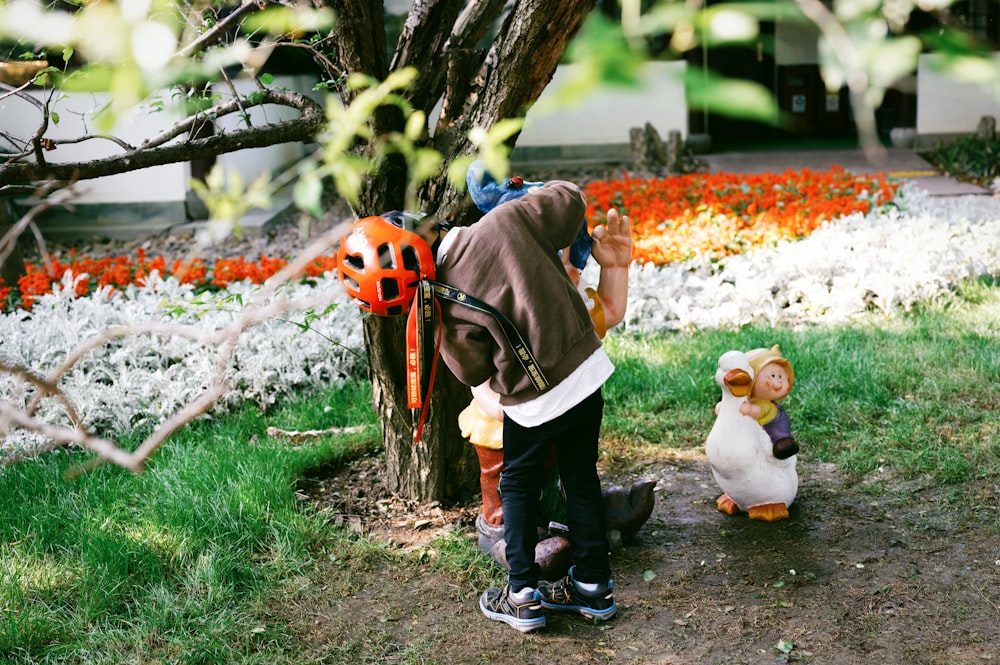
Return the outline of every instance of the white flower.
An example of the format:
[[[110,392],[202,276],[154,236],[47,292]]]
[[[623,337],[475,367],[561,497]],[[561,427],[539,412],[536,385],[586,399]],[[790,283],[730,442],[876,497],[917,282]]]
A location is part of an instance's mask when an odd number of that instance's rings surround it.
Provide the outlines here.
[[[19,310],[0,316],[0,356],[9,363],[22,365],[43,376],[65,360],[69,352],[107,327],[154,321],[184,322],[214,331],[232,322],[241,312],[240,299],[249,303],[257,287],[243,282],[211,298],[196,299],[190,286],[155,276],[143,287],[132,286],[115,295],[105,290],[85,298],[74,298],[69,281],[37,301],[30,313]],[[155,427],[206,389],[216,365],[216,349],[200,346],[186,338],[174,336],[133,335],[110,342],[85,356],[59,383],[88,428],[105,436],[119,435],[138,427]],[[303,387],[333,385],[363,373],[364,345],[358,307],[349,301],[333,274],[315,280],[315,286],[295,285],[279,296],[294,299],[327,292],[329,302],[338,306],[331,312],[314,320],[303,331],[301,314],[291,320],[271,320],[250,329],[240,339],[225,377],[233,391],[217,408],[221,409],[247,399],[262,406]],[[19,430],[10,432],[0,443],[0,455],[27,446],[41,445],[39,437]],[[6,375],[0,375],[0,398],[24,406],[31,394]],[[44,401],[37,417],[50,422],[69,423],[59,404],[52,399]]]
[[[904,185],[900,209],[865,216],[855,214],[828,224],[805,239],[714,261],[702,257],[666,267],[636,266],[630,271],[628,310],[621,331],[646,333],[737,326],[752,323],[776,325],[843,324],[872,309],[888,316],[951,290],[963,279],[1000,274],[1000,201],[985,196],[935,199],[918,189]],[[37,301],[31,312],[18,310],[0,316],[0,358],[44,376],[60,364],[71,350],[109,326],[173,320],[215,331],[234,322],[261,287],[241,282],[214,296],[195,296],[192,287],[153,274],[143,287],[131,286],[117,294],[104,290],[86,298],[74,298],[70,279]],[[334,275],[326,275],[310,285],[289,285],[275,296],[294,302],[317,295],[337,307],[302,330],[303,316],[263,322],[241,336],[225,376],[231,391],[215,406],[220,412],[248,400],[263,406],[304,387],[328,386],[365,373],[364,343],[359,308],[349,301]],[[187,338],[135,335],[113,341],[85,356],[59,383],[90,429],[108,438],[142,427],[155,427],[206,389],[215,367],[216,349],[201,347]],[[18,448],[42,445],[40,438],[20,430],[5,431],[0,421],[0,458]],[[24,406],[33,392],[8,376],[0,374],[0,399]],[[43,402],[37,416],[51,423],[67,424],[69,419],[55,399]],[[598,283],[599,269],[591,260],[581,276],[589,284]]]
[[[630,274],[629,301],[624,330],[646,332],[719,327],[735,327],[749,323],[796,326],[808,323],[844,324],[873,309],[890,316],[898,307],[905,310],[954,288],[961,280],[1000,272],[1000,202],[988,197],[973,196],[936,200],[906,184],[901,199],[904,209],[865,216],[856,213],[824,226],[805,239],[710,262],[702,258],[660,268],[650,266],[634,267]],[[583,278],[596,284],[598,272],[596,266],[588,266]]]

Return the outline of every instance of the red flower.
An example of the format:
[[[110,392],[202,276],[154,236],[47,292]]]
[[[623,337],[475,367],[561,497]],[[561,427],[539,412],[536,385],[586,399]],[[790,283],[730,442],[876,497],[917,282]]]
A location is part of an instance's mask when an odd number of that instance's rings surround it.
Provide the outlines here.
[[[857,176],[835,166],[827,172],[789,170],[781,174],[740,175],[717,173],[640,179],[630,177],[589,183],[584,189],[589,201],[588,216],[592,227],[602,222],[605,211],[612,206],[632,218],[634,257],[638,262],[663,265],[701,255],[720,257],[807,236],[829,220],[856,212],[867,214],[873,206],[891,202],[900,184],[887,181],[886,176]],[[263,257],[256,263],[241,258],[218,259],[210,271],[202,259],[173,263],[168,270],[162,255],[150,260],[140,248],[133,262],[124,256],[94,260],[70,251],[65,264],[57,257],[42,265],[25,264],[25,275],[19,279],[16,292],[0,283],[0,305],[20,298],[21,306],[28,309],[68,271],[75,276],[86,274],[90,279],[77,281],[75,295],[86,295],[99,285],[119,289],[131,283],[142,285],[154,270],[200,289],[222,289],[237,281],[264,282],[287,264],[286,259]],[[317,277],[336,268],[336,256],[318,257],[305,268],[305,277]]]

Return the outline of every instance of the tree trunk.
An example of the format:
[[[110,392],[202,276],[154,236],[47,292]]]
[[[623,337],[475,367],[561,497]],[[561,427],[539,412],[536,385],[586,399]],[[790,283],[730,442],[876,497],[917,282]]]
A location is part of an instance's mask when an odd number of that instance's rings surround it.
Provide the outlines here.
[[[406,381],[404,361],[405,317],[384,317],[370,316],[365,319],[365,338],[369,356],[369,375],[372,386],[373,404],[382,421],[387,483],[391,491],[401,496],[425,501],[436,500],[449,502],[467,498],[478,488],[478,462],[473,449],[460,434],[457,415],[470,399],[469,389],[456,380],[440,360],[421,442],[414,441],[419,412],[407,408]]]
[[[443,98],[444,106],[429,141],[449,162],[474,151],[466,135],[475,126],[488,128],[503,118],[522,117],[549,82],[568,43],[594,5],[593,0],[517,0],[488,51],[477,51],[472,47],[505,6],[503,0],[414,0],[390,68],[415,67],[422,74],[407,94],[415,107],[430,116],[434,106]],[[478,492],[478,460],[471,445],[462,438],[456,418],[470,400],[470,393],[440,361],[421,443],[414,443],[418,414],[407,407],[403,318],[370,317],[364,321],[374,408],[382,420],[387,485],[394,493],[410,499],[452,501]],[[382,81],[390,70],[384,38],[383,0],[329,0],[337,18],[330,58],[346,73],[363,72]],[[400,208],[405,201],[405,164],[391,160],[364,187],[356,214],[360,217]],[[448,184],[444,171],[421,190],[422,211],[461,225],[473,222],[477,213],[465,194]],[[380,109],[373,121],[374,136],[401,129],[404,120],[396,108]],[[351,91],[341,90],[343,102],[350,103]],[[357,146],[360,153],[370,153],[372,146]]]

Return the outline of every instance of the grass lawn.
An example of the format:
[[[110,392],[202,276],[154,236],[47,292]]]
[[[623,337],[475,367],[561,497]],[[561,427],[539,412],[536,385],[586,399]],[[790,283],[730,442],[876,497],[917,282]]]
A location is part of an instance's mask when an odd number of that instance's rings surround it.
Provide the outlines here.
[[[379,452],[379,432],[366,383],[352,383],[340,391],[302,396],[265,414],[249,408],[217,421],[205,421],[185,429],[151,461],[147,472],[138,476],[109,465],[74,478],[66,474],[87,457],[82,452],[59,452],[0,472],[0,663],[190,663],[443,662],[433,643],[413,642],[396,659],[382,661],[362,642],[329,645],[318,654],[308,608],[296,613],[273,611],[292,597],[347,597],[353,576],[386,565],[415,566],[465,592],[502,579],[502,572],[476,548],[474,539],[458,535],[437,543],[435,556],[429,560],[334,525],[295,491],[308,470],[337,467]],[[1000,285],[989,280],[967,283],[958,295],[892,320],[874,319],[848,328],[788,330],[754,327],[649,337],[612,334],[606,344],[618,369],[606,388],[604,473],[622,475],[654,460],[698,459],[719,391],[712,379],[718,355],[729,349],[778,344],[795,365],[797,381],[785,404],[803,448],[802,465],[834,464],[858,495],[920,502],[920,487],[935,486],[947,502],[968,502],[973,488],[1000,486],[1000,343]],[[298,446],[267,435],[267,428],[312,429],[335,426],[362,428],[351,435],[323,437]],[[888,469],[899,483],[872,483],[871,478]],[[464,619],[481,625],[472,595]],[[1000,529],[1000,517],[992,513],[992,528]],[[370,630],[371,616],[358,620]],[[513,648],[499,658],[516,657]]]

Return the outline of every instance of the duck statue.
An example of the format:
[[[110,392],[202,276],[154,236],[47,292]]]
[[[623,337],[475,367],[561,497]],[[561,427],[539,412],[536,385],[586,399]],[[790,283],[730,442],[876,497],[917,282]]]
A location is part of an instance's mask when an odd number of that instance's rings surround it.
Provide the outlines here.
[[[795,454],[782,460],[774,456],[770,436],[751,414],[748,399],[753,382],[753,371],[748,356],[743,352],[734,350],[724,353],[719,359],[715,380],[722,390],[722,399],[717,409],[716,419],[706,441],[705,454],[717,483],[724,493],[716,501],[719,510],[733,516],[740,511],[748,513],[750,519],[773,521],[789,518],[788,508],[797,496],[798,480]]]

